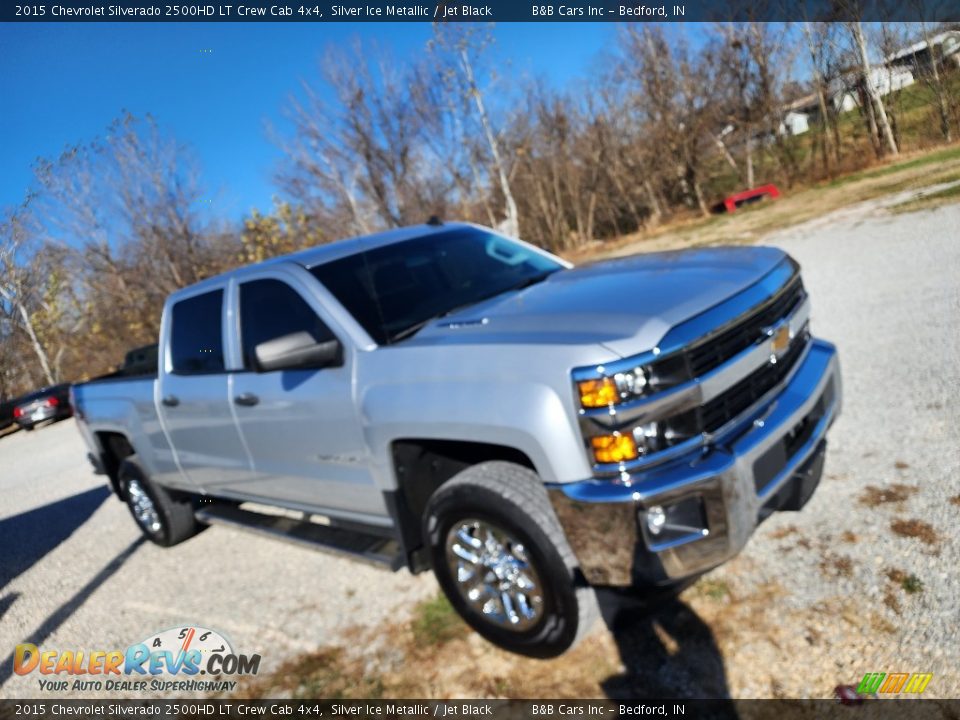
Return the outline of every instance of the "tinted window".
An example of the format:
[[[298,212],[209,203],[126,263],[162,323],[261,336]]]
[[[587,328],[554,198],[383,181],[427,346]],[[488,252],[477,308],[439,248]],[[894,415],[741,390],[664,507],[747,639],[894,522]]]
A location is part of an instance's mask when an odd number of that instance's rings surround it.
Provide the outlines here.
[[[333,335],[301,295],[284,282],[277,280],[259,280],[242,284],[240,290],[241,338],[245,367],[251,370],[254,366],[254,348],[259,344],[286,335],[299,332],[308,332],[317,343],[333,339]]]
[[[224,372],[224,362],[221,319],[223,294],[222,289],[183,300],[175,304],[172,311],[171,356],[174,373],[185,375]]]
[[[457,229],[399,242],[358,253],[311,268],[314,274],[379,344],[387,344],[428,319],[493,297],[562,269],[562,265],[518,243],[479,229]]]

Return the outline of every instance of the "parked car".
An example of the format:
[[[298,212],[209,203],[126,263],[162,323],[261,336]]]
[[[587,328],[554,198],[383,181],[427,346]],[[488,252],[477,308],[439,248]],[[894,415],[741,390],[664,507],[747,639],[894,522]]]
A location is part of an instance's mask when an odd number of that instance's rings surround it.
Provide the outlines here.
[[[17,399],[13,411],[14,420],[24,430],[33,430],[36,425],[48,421],[55,421],[71,417],[73,413],[69,395],[70,383],[65,383],[47,387]]]
[[[738,554],[760,522],[775,511],[801,509],[823,474],[826,432],[841,408],[840,370],[835,346],[810,335],[810,303],[796,262],[780,250],[766,247],[713,248],[621,258],[576,268],[543,250],[474,225],[431,223],[318,247],[207,279],[168,297],[160,326],[158,375],[136,379],[110,378],[73,387],[80,429],[95,459],[147,538],[165,547],[185,540],[209,523],[221,523],[409,571],[433,570],[452,604],[481,635],[511,651],[542,657],[560,654],[588,629],[597,609],[591,584],[639,593],[672,589]]]

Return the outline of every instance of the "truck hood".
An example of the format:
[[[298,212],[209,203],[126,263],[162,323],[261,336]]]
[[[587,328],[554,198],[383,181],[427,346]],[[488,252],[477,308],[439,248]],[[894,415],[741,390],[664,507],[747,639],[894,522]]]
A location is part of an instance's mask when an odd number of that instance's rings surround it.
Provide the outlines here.
[[[671,328],[694,317],[754,284],[786,258],[784,251],[768,247],[732,247],[652,253],[594,263],[557,272],[544,281],[519,292],[508,293],[457,312],[427,326],[404,345],[469,344],[601,344],[622,357],[652,350]]]

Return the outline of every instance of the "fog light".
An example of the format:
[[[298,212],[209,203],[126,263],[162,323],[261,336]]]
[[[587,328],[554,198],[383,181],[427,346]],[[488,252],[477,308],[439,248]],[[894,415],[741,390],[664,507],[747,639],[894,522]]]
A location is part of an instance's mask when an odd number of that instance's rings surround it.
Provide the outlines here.
[[[646,518],[647,526],[650,533],[655,536],[660,534],[666,522],[666,514],[661,506],[653,506],[646,511]]]
[[[628,435],[616,434],[594,437],[590,441],[595,461],[602,464],[615,463],[636,459],[638,455],[637,446],[632,436]]]

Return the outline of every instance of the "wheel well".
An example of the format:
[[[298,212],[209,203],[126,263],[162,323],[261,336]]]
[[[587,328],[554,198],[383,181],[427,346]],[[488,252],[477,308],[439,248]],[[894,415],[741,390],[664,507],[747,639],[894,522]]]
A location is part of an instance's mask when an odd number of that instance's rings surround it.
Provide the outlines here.
[[[534,465],[526,454],[512,447],[479,442],[423,439],[405,439],[392,442],[391,453],[398,490],[387,494],[387,504],[396,521],[411,572],[418,572],[430,567],[424,551],[421,532],[421,520],[429,498],[444,483],[469,466],[492,460],[508,461],[535,470]]]
[[[118,476],[118,472],[120,465],[124,459],[134,454],[134,449],[124,434],[113,432],[98,432],[96,435],[102,449],[102,460],[104,469],[108,476],[113,490],[121,500],[124,499]]]

